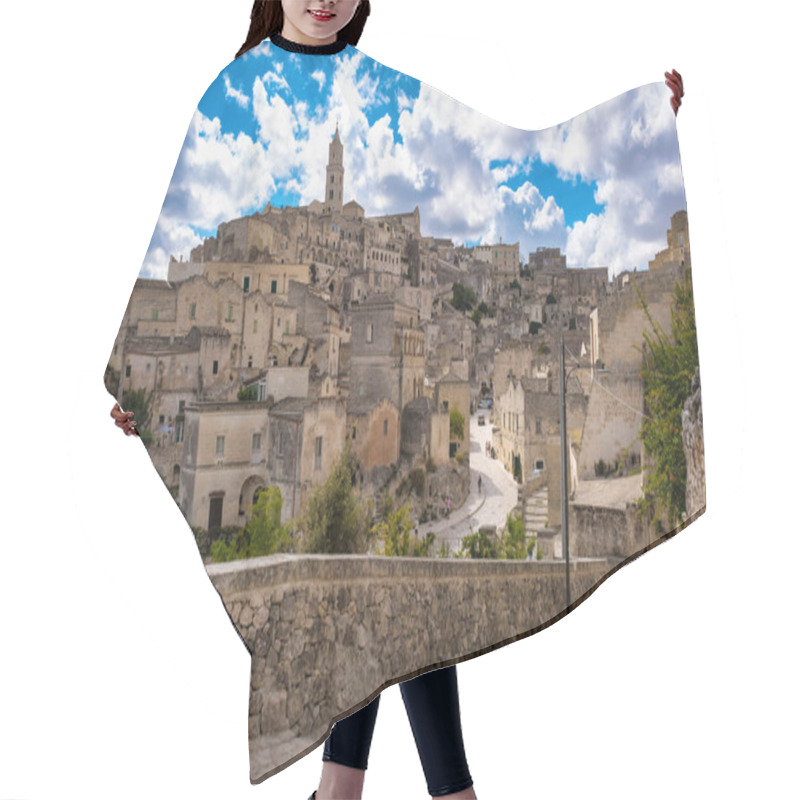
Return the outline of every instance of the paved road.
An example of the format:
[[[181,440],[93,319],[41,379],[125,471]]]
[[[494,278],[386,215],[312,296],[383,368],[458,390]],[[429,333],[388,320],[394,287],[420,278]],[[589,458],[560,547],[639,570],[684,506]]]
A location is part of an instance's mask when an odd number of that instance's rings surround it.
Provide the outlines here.
[[[445,541],[453,554],[460,549],[462,537],[470,533],[470,529],[476,530],[482,525],[493,525],[500,528],[505,524],[506,516],[517,504],[517,484],[499,461],[491,459],[485,455],[485,442],[491,440],[491,425],[488,412],[485,412],[486,424],[482,426],[477,425],[477,413],[470,417],[470,492],[463,506],[452,511],[450,517],[418,526],[418,532],[422,538],[429,531],[434,531],[437,536],[433,552],[438,552],[441,542]],[[478,492],[478,479],[480,475],[482,482],[481,493]]]

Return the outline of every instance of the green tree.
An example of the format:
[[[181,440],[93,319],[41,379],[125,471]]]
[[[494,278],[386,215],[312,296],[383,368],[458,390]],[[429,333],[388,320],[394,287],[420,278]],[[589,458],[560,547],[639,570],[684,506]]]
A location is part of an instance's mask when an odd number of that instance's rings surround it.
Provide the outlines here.
[[[153,393],[152,389],[148,394],[147,389],[142,388],[133,390],[124,393],[120,405],[126,412],[130,411],[134,414],[133,418],[136,424],[136,427],[143,442],[147,447],[153,442],[153,436],[150,429],[151,423],[151,418]]]
[[[476,325],[480,325],[481,320],[485,317],[492,318],[496,316],[496,308],[489,307],[485,301],[481,301],[472,313],[471,318]]]
[[[477,531],[473,531],[462,538],[461,547],[458,553],[458,557],[462,558],[483,559],[497,559],[501,557],[501,551],[500,540],[496,533],[481,528]]]
[[[119,388],[120,372],[116,370],[109,364],[106,368],[104,376],[104,385],[109,394],[115,396]]]
[[[247,387],[243,386],[238,390],[237,399],[240,402],[252,402],[257,400],[258,396],[258,388],[255,384]]]
[[[269,555],[279,552],[289,552],[292,548],[291,536],[287,527],[281,524],[282,497],[279,489],[273,485],[259,492],[256,502],[252,507],[252,514],[245,528],[240,530],[232,537],[220,538],[211,544],[211,553],[213,561],[218,562],[229,561]]]
[[[501,543],[502,557],[506,559],[523,560],[531,553],[533,544],[529,547],[526,542],[526,537],[524,523],[521,516],[509,512],[506,522],[506,527],[501,538]]]
[[[471,288],[456,281],[453,285],[453,297],[452,304],[455,309],[461,311],[469,311],[477,304],[477,297],[475,291]]]
[[[535,545],[535,540],[527,544],[524,523],[521,516],[512,512],[507,515],[506,526],[500,533],[492,532],[483,528],[472,532],[463,538],[458,556],[462,558],[524,560],[533,553]]]
[[[410,513],[411,509],[409,503],[396,509],[392,506],[391,499],[387,497],[387,502],[384,506],[383,518],[371,528],[371,533],[380,543],[379,554],[386,556],[397,556],[428,557],[435,539],[435,534],[431,531],[422,540],[414,532],[412,536],[413,524]]]
[[[308,553],[366,553],[370,508],[361,502],[354,488],[355,478],[355,460],[348,447],[340,454],[327,479],[312,491],[301,518],[300,527],[304,533],[303,550]]]
[[[450,438],[453,439],[464,440],[465,432],[465,417],[455,405],[450,408]]]
[[[641,291],[637,288],[640,301],[650,324],[650,330],[644,330],[643,365],[642,374],[646,415],[641,426],[640,438],[651,461],[644,479],[644,499],[640,506],[642,512],[651,511],[658,515],[666,513],[669,524],[674,525],[685,511],[686,464],[683,448],[681,416],[684,402],[690,394],[692,378],[698,365],[698,352],[691,271],[687,268],[682,279],[676,281],[671,312],[671,334],[667,334],[653,318]]]

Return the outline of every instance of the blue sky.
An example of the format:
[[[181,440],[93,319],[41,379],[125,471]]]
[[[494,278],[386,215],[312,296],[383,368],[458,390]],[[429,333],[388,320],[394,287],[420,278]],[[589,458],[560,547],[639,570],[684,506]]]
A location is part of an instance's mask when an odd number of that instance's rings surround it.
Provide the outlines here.
[[[292,54],[267,42],[226,67],[203,96],[189,128],[141,274],[150,277],[165,277],[169,255],[186,256],[206,236],[215,235],[218,223],[259,210],[267,204],[296,206],[322,198],[329,143],[338,122],[345,160],[345,202],[354,199],[364,207],[367,216],[410,211],[419,204],[422,233],[463,243],[519,242],[522,261],[538,246],[559,246],[566,252],[569,266],[610,266],[613,272],[635,266],[642,268],[664,244],[671,214],[685,205],[674,120],[664,84],[651,84],[618,97],[560,125],[537,132],[510,127],[475,110],[423,82],[380,64],[352,47],[332,56]]]

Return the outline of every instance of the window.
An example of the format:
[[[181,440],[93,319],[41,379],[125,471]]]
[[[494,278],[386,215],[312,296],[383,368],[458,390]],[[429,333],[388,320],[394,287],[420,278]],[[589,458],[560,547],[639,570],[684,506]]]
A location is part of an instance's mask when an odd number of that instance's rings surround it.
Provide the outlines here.
[[[535,431],[537,435],[541,435],[542,433],[542,425],[541,420],[537,419],[535,425]]]
[[[227,321],[232,321],[233,317],[233,306],[230,302],[228,305],[227,316]]]
[[[185,418],[181,417],[176,418],[175,431],[175,443],[178,444],[183,442],[184,436],[184,419]]]
[[[277,280],[272,280],[271,282],[270,293],[272,294],[276,294],[277,292]]]
[[[215,453],[218,458],[224,456],[225,436],[216,436],[216,446]]]
[[[367,340],[366,338],[367,343],[372,343],[374,335],[374,324],[370,322],[367,326]]]
[[[261,434],[262,433],[258,432],[253,434],[252,439],[252,444],[251,449],[253,453],[260,452],[261,448]]]
[[[243,289],[244,293],[248,293],[250,288],[250,277],[248,276],[244,276],[243,281]]]
[[[352,434],[351,438],[354,442],[355,441],[357,433],[357,428],[354,426],[352,430]]]
[[[315,470],[320,470],[322,467],[322,437],[318,436],[315,440]]]
[[[163,425],[165,422],[165,416],[163,415],[159,415],[159,425]]]
[[[285,439],[285,432],[281,431],[278,438],[278,455],[282,457],[284,453]]]
[[[253,323],[253,332],[254,334],[257,333],[258,329],[258,321],[256,318]]]
[[[388,419],[387,419],[383,421],[383,434],[385,437],[388,436]]]
[[[153,308],[151,317],[152,321],[157,321],[158,319],[158,310],[157,308]]]
[[[196,302],[191,302],[189,308],[189,319],[193,321],[196,317]]]
[[[219,370],[219,365],[217,360],[214,360],[212,366],[212,374],[217,375]]]

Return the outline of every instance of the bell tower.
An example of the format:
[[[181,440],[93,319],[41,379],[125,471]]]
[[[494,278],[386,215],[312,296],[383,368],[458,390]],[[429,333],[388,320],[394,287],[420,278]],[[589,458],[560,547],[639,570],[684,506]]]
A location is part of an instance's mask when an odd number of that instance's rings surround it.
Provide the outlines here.
[[[326,214],[335,210],[341,213],[343,202],[343,182],[344,178],[343,155],[343,145],[339,136],[337,123],[335,134],[329,146],[329,159],[326,171],[325,196],[323,200]]]

